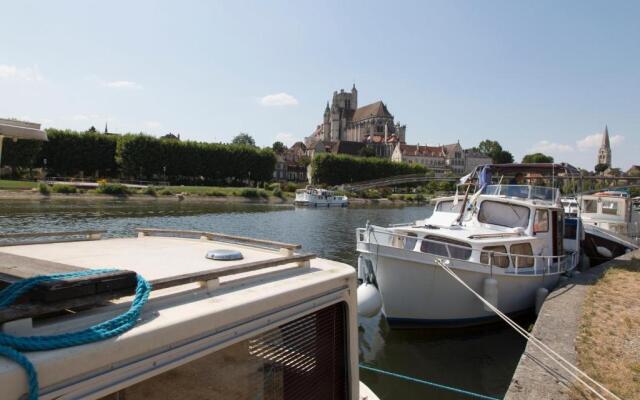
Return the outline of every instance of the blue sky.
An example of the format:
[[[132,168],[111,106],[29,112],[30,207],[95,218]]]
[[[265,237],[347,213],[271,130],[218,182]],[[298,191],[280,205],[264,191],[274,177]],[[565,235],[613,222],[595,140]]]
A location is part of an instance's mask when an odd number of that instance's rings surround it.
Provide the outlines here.
[[[519,159],[528,152],[539,151],[592,170],[602,130],[607,123],[612,139],[614,165],[625,169],[640,162],[640,2],[542,1],[386,1],[299,1],[162,2],[158,1],[4,1],[0,35],[0,117],[24,118],[58,128],[85,129],[92,125],[102,130],[106,121],[114,132],[180,133],[183,138],[207,141],[229,141],[238,131],[250,132],[262,146],[279,139],[289,144],[309,134],[321,120],[324,107],[334,90],[358,86],[360,105],[382,99],[399,122],[406,123],[409,143],[438,144],[460,141],[467,148],[486,138],[495,139]]]

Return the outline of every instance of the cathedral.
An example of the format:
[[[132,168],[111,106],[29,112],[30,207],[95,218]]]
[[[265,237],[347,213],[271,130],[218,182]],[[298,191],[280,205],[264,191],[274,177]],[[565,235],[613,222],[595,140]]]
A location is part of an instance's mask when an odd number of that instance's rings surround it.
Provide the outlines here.
[[[598,152],[598,164],[606,164],[608,168],[611,168],[611,150],[608,129],[605,125],[605,130],[603,134],[602,144],[601,145]]]
[[[374,147],[383,147],[375,150],[377,155],[389,157],[394,146],[398,143],[405,143],[405,136],[406,126],[394,122],[394,118],[382,101],[378,101],[358,108],[358,92],[354,84],[350,92],[345,92],[342,88],[339,92],[335,91],[330,104],[326,105],[324,112],[322,124],[317,126],[313,134],[305,139],[308,147],[317,147],[320,142],[328,149],[335,147],[338,142],[351,142],[351,148],[361,148],[370,144]]]

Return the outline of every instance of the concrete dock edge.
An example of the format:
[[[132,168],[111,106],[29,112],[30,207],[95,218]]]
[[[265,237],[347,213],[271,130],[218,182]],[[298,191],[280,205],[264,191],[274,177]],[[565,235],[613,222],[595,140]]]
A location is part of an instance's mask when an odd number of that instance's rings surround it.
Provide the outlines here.
[[[608,268],[621,264],[633,258],[640,258],[640,249],[632,252],[581,273],[576,274],[550,293],[543,305],[534,326],[532,334],[574,365],[576,364],[576,338],[580,323],[582,306],[590,286],[596,282]],[[525,350],[519,362],[504,400],[539,399],[569,399],[569,394],[572,378],[555,363],[531,343],[527,343]]]

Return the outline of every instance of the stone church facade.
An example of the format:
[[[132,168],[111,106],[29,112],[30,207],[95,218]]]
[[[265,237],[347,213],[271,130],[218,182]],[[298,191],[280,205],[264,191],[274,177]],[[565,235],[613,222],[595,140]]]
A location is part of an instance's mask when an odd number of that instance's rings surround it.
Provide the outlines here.
[[[308,148],[317,150],[338,151],[342,148],[353,150],[359,148],[370,147],[378,156],[389,157],[397,143],[405,143],[406,126],[394,121],[394,116],[389,112],[387,107],[381,100],[358,108],[358,92],[354,84],[350,92],[342,90],[334,92],[331,102],[326,105],[323,116],[323,121],[305,141]],[[352,142],[349,146],[339,145],[341,142]]]

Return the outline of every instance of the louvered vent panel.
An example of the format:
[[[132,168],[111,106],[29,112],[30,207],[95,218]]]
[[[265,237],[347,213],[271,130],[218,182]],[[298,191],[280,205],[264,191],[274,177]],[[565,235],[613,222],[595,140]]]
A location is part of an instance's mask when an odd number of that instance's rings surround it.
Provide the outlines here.
[[[300,318],[260,335],[249,341],[249,353],[253,356],[264,360],[263,368],[264,390],[265,400],[277,399],[292,400],[346,400],[348,396],[347,360],[346,353],[347,341],[345,303],[339,303]]]

